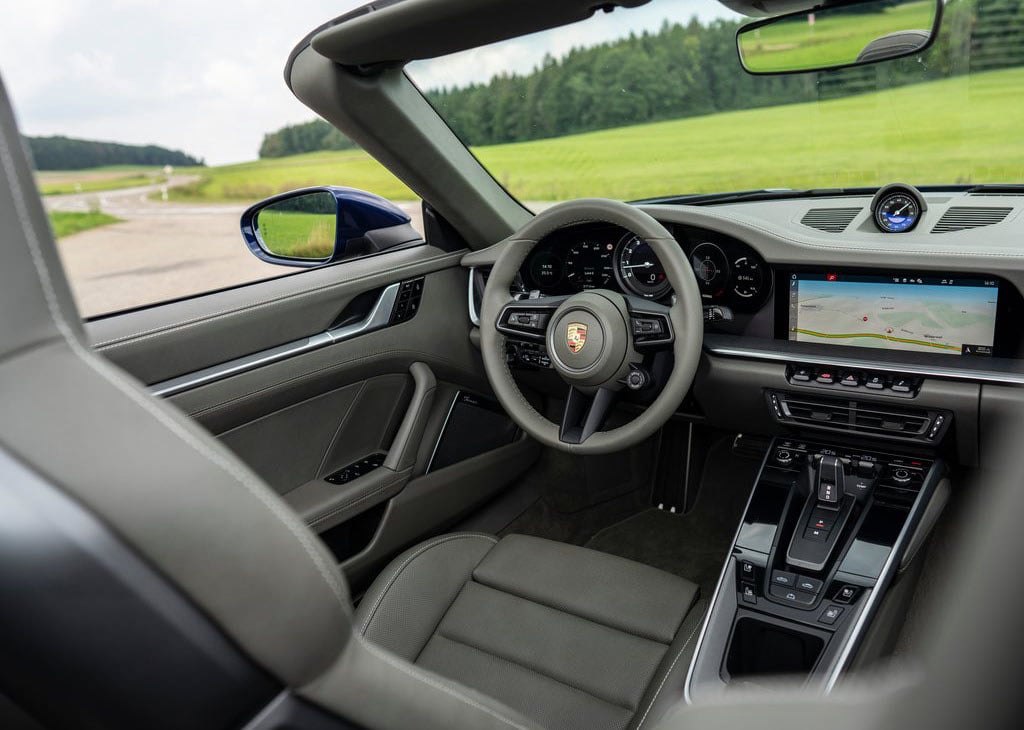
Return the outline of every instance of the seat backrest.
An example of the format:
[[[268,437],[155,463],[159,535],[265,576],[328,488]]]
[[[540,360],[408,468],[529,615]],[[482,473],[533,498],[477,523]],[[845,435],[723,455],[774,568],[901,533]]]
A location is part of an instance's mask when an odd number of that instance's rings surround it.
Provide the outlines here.
[[[216,439],[88,348],[5,90],[0,81],[0,587],[0,692],[50,727],[103,728],[387,728],[532,730],[533,724],[492,701],[417,668],[369,644],[353,633],[351,603],[345,582],[330,551],[284,502]]]
[[[321,674],[341,654],[350,636],[350,602],[345,583],[331,555],[298,517],[238,459],[172,407],[156,400],[139,384],[91,351],[83,341],[82,330],[5,91],[0,83],[0,445],[5,479],[51,485],[50,497],[62,496],[106,529],[83,532],[117,540],[139,563],[164,580],[198,614],[209,618],[228,646],[235,646],[269,677],[288,686],[302,686]],[[16,543],[37,537],[16,529],[6,509],[0,516],[0,527],[9,543],[2,559],[28,558],[30,546]],[[51,586],[50,602],[79,601],[97,588],[83,575]],[[116,631],[123,619],[112,606],[106,621],[93,626],[95,631]],[[42,491],[24,488],[22,500]],[[25,600],[24,610],[41,610]],[[43,509],[25,502],[24,510]]]

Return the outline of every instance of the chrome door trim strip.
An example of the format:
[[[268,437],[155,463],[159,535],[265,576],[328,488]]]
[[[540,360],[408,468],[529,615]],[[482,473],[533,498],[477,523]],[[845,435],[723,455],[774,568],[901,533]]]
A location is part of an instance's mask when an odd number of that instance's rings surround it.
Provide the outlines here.
[[[352,324],[335,328],[310,336],[209,367],[152,385],[149,390],[154,396],[167,397],[308,352],[345,341],[360,335],[384,328],[389,324],[402,283],[395,283],[384,289],[371,311],[364,319]]]
[[[708,346],[706,352],[725,357],[744,358],[766,361],[813,365],[826,365],[836,367],[870,369],[903,374],[987,382],[1008,385],[1024,385],[1024,373],[1004,373],[992,371],[935,366],[906,365],[854,358],[840,358],[825,356],[814,356],[790,354],[783,352],[738,347],[716,346]]]
[[[448,409],[441,429],[436,440],[424,474],[428,474],[431,472],[436,454],[445,432],[447,428],[455,406],[458,402],[463,391],[459,390],[455,392],[451,403]]]
[[[480,319],[475,300],[475,289],[474,285],[477,269],[477,267],[470,267],[468,277],[468,310],[470,322],[476,327],[480,327]]]

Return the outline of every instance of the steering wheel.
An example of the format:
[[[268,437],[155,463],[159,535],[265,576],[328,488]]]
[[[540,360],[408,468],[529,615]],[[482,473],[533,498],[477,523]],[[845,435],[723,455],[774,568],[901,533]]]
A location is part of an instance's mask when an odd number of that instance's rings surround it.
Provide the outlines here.
[[[498,254],[485,287],[481,311],[481,346],[486,374],[500,403],[515,422],[532,437],[551,448],[579,454],[611,453],[630,447],[651,435],[670,418],[689,390],[699,361],[703,334],[703,306],[694,273],[678,243],[661,224],[638,208],[613,200],[583,199],[559,204],[535,216],[525,227],[497,245]],[[530,251],[552,231],[589,222],[611,223],[632,232],[650,245],[660,261],[675,293],[671,307],[604,289],[593,289],[569,296],[514,299],[509,290]],[[553,369],[570,388],[559,425],[538,413],[523,395],[513,377],[506,358],[506,342],[545,343]],[[646,409],[630,422],[606,431],[600,430],[633,368],[647,351],[671,350],[675,361],[663,389]]]

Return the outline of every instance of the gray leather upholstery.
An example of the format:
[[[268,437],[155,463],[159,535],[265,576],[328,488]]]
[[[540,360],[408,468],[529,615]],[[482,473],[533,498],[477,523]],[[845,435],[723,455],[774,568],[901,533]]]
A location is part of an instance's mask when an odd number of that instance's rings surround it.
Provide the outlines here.
[[[84,506],[190,601],[250,659],[283,686],[365,728],[534,728],[533,723],[500,705],[352,637],[350,597],[335,560],[299,517],[240,460],[176,409],[152,397],[142,385],[90,350],[83,342],[82,330],[2,83],[0,88],[0,449]]]
[[[686,667],[703,611],[693,609],[699,589],[688,581],[630,561],[590,550],[517,534],[500,540],[474,532],[441,536],[408,550],[383,571],[361,602],[355,617],[355,628],[371,642],[415,664],[495,698],[550,729],[638,727],[656,715],[649,710],[660,697],[665,674]]]
[[[299,517],[258,476],[205,431],[92,350],[86,344],[4,90],[0,84],[0,333],[0,450],[83,506],[203,615],[273,682],[364,728],[482,728],[530,730],[539,726],[492,698],[496,695],[525,707],[536,689],[554,728],[587,718],[586,726],[624,727],[638,706],[695,594],[685,581],[610,557],[518,539],[492,550],[493,539],[451,537],[410,563],[381,595],[369,622],[370,636],[383,637],[384,649],[352,631],[352,610],[345,582],[332,556]],[[494,657],[503,652],[559,673],[564,683]],[[454,639],[477,644],[494,652],[481,654]],[[533,573],[523,570],[522,560],[541,560]],[[567,704],[559,712],[552,703],[562,696]],[[554,666],[564,651],[566,665]]]

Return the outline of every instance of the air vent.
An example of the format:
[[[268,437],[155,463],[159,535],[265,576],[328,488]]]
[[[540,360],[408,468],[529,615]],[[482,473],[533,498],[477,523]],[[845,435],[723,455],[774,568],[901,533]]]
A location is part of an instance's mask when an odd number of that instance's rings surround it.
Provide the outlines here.
[[[1013,209],[1009,207],[950,207],[943,215],[933,228],[931,233],[945,233],[965,230],[997,224],[1005,220]]]
[[[773,408],[777,402],[779,408],[776,413],[781,421],[797,426],[854,432],[865,435],[886,438],[932,440],[932,425],[937,425],[936,436],[942,431],[945,424],[950,420],[948,416],[935,412],[847,400],[779,392],[768,394]],[[936,420],[941,414],[943,419],[936,424]]]
[[[840,233],[844,231],[862,210],[861,208],[816,208],[808,211],[800,221],[803,225],[827,232],[834,233]]]

